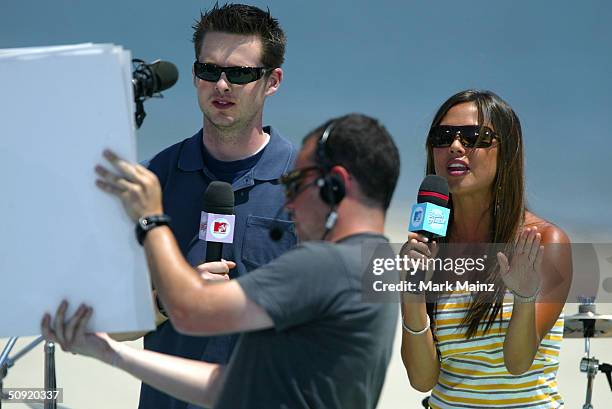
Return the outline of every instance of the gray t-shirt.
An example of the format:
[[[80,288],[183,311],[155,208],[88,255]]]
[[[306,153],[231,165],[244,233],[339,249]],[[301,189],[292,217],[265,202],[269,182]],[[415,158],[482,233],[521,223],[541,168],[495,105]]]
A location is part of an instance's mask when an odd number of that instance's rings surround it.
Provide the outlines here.
[[[393,303],[365,303],[361,301],[362,259],[362,246],[365,242],[384,243],[388,239],[376,234],[359,234],[347,238],[338,243],[318,242],[305,243],[286,253],[265,266],[237,279],[249,298],[263,308],[274,321],[274,329],[252,332],[243,334],[228,366],[226,382],[217,401],[216,409],[248,409],[376,408],[391,354],[399,307]]]

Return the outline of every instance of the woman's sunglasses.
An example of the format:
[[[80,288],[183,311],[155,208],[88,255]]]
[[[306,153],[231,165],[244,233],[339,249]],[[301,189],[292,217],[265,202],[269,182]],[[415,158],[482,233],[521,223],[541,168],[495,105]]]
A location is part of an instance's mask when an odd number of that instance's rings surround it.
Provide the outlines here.
[[[256,81],[262,77],[266,72],[272,70],[271,68],[261,67],[223,67],[210,63],[201,63],[195,60],[194,65],[194,70],[195,76],[202,80],[212,82],[217,82],[220,78],[222,73],[225,73],[228,81],[233,84],[243,85],[252,82]]]
[[[456,126],[441,125],[431,128],[428,138],[428,142],[432,147],[437,148],[449,147],[458,138],[465,148],[486,148],[491,147],[493,140],[497,138],[497,134],[493,130],[486,126],[482,127],[478,125]]]

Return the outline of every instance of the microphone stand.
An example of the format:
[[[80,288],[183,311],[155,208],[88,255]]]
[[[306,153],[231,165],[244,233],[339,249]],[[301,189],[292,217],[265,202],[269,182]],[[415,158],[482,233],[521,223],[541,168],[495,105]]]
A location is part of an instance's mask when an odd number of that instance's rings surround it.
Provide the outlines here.
[[[581,409],[593,409],[592,400],[593,380],[600,370],[605,374],[611,389],[612,389],[612,365],[605,363],[600,364],[598,359],[590,356],[590,340],[595,334],[595,329],[596,319],[582,319],[583,327],[583,334],[585,342],[585,356],[581,359],[580,366],[580,371],[587,374],[587,386],[585,402]],[[594,298],[579,297],[580,304],[579,307],[579,313],[586,313],[590,312],[596,314]]]
[[[17,342],[18,337],[11,337],[5,346],[0,356],[0,409],[2,406],[2,401],[9,398],[3,391],[3,379],[7,376],[9,368],[13,367],[16,361],[35,348],[39,344],[44,341],[44,337],[40,336],[31,342],[18,352],[12,357],[8,357]],[[45,392],[55,391],[56,387],[55,359],[54,352],[55,348],[53,342],[45,342],[44,355],[45,366],[44,371]],[[57,409],[57,399],[54,394],[47,394],[55,397],[44,402],[44,409]]]

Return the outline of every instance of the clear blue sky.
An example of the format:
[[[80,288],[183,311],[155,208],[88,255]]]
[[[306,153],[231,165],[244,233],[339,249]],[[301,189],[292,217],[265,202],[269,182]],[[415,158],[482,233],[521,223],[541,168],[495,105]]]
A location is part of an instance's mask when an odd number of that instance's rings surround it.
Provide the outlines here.
[[[612,2],[604,0],[511,1],[353,1],[277,1],[247,3],[269,8],[280,21],[288,36],[284,81],[278,94],[269,99],[264,120],[298,143],[306,132],[330,117],[350,112],[362,112],[379,118],[387,126],[401,148],[402,168],[400,183],[392,207],[392,214],[405,220],[424,172],[424,140],[431,117],[441,102],[455,92],[467,88],[491,89],[511,103],[522,121],[526,143],[527,183],[529,206],[542,216],[586,237],[612,237],[612,24]],[[162,99],[146,102],[148,116],[139,133],[140,158],[148,157],[164,147],[192,135],[202,125],[189,70],[194,59],[190,27],[200,10],[212,6],[213,1],[149,1],[3,0],[0,9],[0,48],[96,42],[113,42],[131,50],[134,56],[147,60],[162,58],[178,64],[181,79]]]

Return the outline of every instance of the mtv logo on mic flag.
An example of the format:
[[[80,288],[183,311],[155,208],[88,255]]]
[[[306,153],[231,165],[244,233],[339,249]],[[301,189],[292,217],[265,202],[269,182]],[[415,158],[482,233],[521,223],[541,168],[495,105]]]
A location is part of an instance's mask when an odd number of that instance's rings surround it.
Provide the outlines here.
[[[235,215],[209,213],[201,212],[201,217],[199,233],[199,240],[226,243],[233,243],[233,239],[235,222]]]
[[[409,227],[409,231],[414,232],[421,232],[425,231],[440,236],[445,236],[448,224],[450,213],[450,209],[433,204],[429,202],[425,202],[421,203],[413,204]]]

